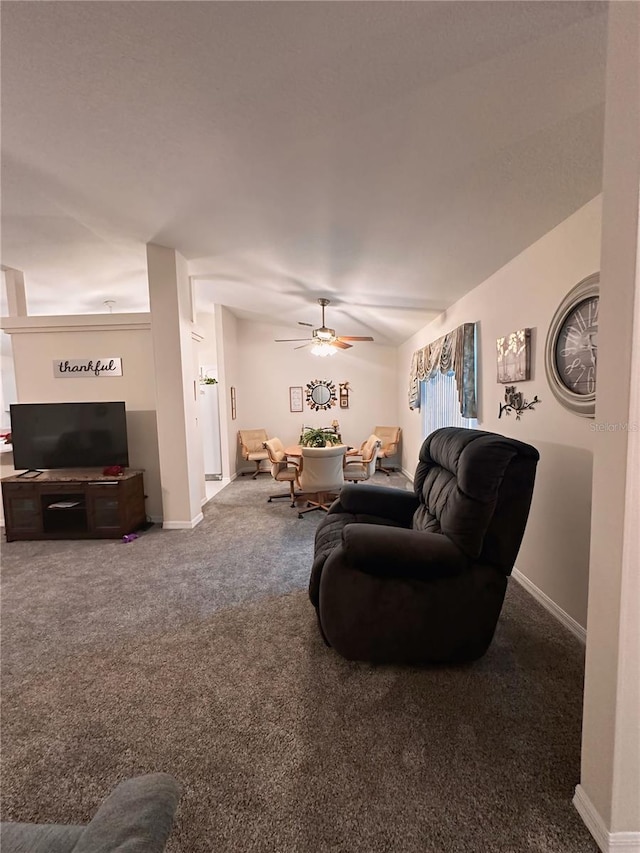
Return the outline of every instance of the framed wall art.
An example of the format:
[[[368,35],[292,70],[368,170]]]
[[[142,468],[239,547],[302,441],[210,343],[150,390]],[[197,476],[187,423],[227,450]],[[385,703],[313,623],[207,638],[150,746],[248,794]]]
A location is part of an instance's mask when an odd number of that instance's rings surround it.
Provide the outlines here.
[[[531,349],[530,344],[531,328],[524,328],[497,339],[496,343],[497,351],[497,383],[510,384],[530,379],[530,371]]]
[[[340,408],[349,408],[349,393],[350,389],[349,382],[345,382],[339,383],[339,404]]]
[[[290,412],[302,412],[304,399],[303,396],[303,390],[302,386],[289,386]]]
[[[236,390],[234,386],[230,387],[231,411],[231,418],[235,421],[237,413],[236,404]]]

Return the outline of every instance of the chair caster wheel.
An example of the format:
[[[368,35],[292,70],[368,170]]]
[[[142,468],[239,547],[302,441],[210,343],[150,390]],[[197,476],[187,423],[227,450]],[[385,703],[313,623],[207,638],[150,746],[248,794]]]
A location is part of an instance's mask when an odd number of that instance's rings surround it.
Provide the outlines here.
[[[272,502],[272,498],[268,498],[267,501],[268,502]]]
[[[303,516],[300,512],[298,515],[298,519],[303,519]]]

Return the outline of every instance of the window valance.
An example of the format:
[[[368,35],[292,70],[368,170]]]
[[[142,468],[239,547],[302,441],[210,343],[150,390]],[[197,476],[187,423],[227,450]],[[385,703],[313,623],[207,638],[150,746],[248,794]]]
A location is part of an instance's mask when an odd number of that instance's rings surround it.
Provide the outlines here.
[[[411,364],[409,386],[409,406],[412,410],[420,407],[419,382],[430,379],[439,369],[443,374],[454,372],[459,398],[461,415],[466,418],[477,418],[475,363],[475,323],[465,323],[433,342],[414,352]]]

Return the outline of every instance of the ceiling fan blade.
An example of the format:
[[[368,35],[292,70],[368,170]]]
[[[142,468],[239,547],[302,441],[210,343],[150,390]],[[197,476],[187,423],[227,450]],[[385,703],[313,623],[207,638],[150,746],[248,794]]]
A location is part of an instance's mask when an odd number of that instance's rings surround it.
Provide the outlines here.
[[[307,326],[313,328],[313,324],[304,322],[302,321],[298,321],[299,326],[300,325]]]
[[[309,342],[302,345],[298,347],[295,347],[294,350],[301,349],[310,346],[313,342],[314,341],[309,341]]]
[[[310,341],[313,339],[304,338],[306,339],[275,339],[275,342],[291,342],[306,341]]]
[[[332,342],[331,341],[331,346],[338,347],[336,348],[345,349],[350,348],[353,346],[351,344],[345,343],[341,340],[337,339]]]
[[[374,338],[369,336],[339,336],[337,339],[341,341],[374,341]]]

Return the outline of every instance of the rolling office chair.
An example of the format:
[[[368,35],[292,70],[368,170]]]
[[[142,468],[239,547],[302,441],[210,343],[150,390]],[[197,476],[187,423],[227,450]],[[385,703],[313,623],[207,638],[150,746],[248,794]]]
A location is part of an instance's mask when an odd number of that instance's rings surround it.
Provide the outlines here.
[[[394,426],[376,426],[373,431],[376,436],[381,440],[381,447],[378,454],[377,469],[384,472],[388,477],[391,472],[395,470],[396,466],[384,467],[382,463],[382,459],[387,459],[398,455],[401,436],[401,428]]]
[[[241,455],[244,460],[255,462],[255,471],[243,471],[242,476],[252,473],[252,479],[256,479],[259,473],[270,473],[270,470],[261,467],[261,462],[268,459],[268,454],[263,444],[269,439],[266,430],[262,429],[254,429],[252,430],[238,430],[238,436]]]
[[[297,498],[305,498],[308,505],[306,509],[299,510],[298,517],[302,518],[305,513],[318,509],[327,511],[329,507],[344,484],[343,467],[343,462],[346,450],[346,445],[332,445],[324,447],[303,447],[300,467],[297,479],[301,493]]]
[[[377,435],[373,434],[362,444],[357,454],[349,454],[345,459],[343,473],[345,481],[360,482],[368,479],[374,474],[381,442]]]
[[[295,507],[295,486],[297,481],[298,467],[295,463],[287,459],[281,439],[277,437],[264,442],[264,448],[266,449],[271,466],[271,474],[274,480],[278,482],[289,482],[289,492],[276,494],[268,496],[268,502],[272,502],[273,499],[286,498],[290,498],[292,507]]]

